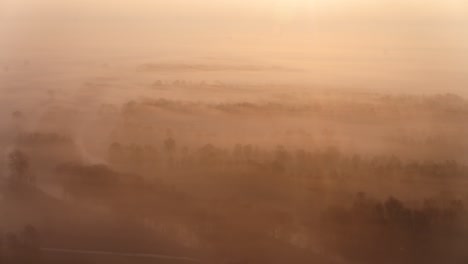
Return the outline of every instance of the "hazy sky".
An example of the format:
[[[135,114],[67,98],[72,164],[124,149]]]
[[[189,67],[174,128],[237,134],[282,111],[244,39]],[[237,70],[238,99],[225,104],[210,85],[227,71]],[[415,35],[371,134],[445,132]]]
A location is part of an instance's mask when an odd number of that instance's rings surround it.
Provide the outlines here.
[[[167,55],[236,57],[254,60],[280,62],[335,76],[344,82],[350,81],[358,85],[365,83],[370,85],[386,83],[403,84],[450,86],[459,90],[468,85],[468,1],[464,0],[207,0],[65,0],[1,0],[0,5],[0,57],[10,57],[19,54],[47,54],[51,56],[85,56],[102,55],[141,56],[163,54]]]

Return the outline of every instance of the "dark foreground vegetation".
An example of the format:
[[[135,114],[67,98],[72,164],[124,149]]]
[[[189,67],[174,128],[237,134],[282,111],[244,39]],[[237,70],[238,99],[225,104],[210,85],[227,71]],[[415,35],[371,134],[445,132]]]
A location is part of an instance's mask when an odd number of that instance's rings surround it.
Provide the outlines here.
[[[35,227],[29,225],[24,228],[21,232],[15,233],[9,232],[1,236],[0,237],[0,263],[10,264],[31,263],[42,263],[41,252],[41,244],[39,234]]]

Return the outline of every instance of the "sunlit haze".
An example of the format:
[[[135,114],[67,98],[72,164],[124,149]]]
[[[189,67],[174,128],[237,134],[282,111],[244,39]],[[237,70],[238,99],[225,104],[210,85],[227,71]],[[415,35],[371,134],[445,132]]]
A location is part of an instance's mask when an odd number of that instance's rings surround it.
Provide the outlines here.
[[[0,0],[0,264],[417,264],[468,264],[468,0]]]
[[[191,60],[206,57],[214,57],[220,59],[237,59],[241,62],[277,64],[305,70],[304,75],[291,77],[296,81],[357,88],[396,89],[403,91],[439,91],[447,89],[462,93],[468,82],[467,63],[468,37],[468,4],[464,0],[430,1],[310,0],[237,0],[162,1],[158,0],[115,1],[105,0],[64,1],[44,0],[5,0],[0,4],[1,32],[2,57],[15,58],[31,54],[49,59],[59,57],[70,59],[86,58],[112,59],[126,57],[160,59],[178,59]]]

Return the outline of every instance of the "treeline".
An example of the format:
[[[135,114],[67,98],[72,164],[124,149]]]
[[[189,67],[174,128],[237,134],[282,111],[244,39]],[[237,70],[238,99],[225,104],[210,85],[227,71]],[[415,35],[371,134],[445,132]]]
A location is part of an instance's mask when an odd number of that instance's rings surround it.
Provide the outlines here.
[[[453,160],[435,160],[413,161],[401,160],[397,155],[379,155],[375,156],[343,153],[333,147],[313,150],[291,149],[281,146],[271,149],[262,148],[258,146],[237,144],[231,148],[218,147],[211,144],[207,144],[198,148],[180,147],[173,138],[168,138],[159,145],[144,145],[112,143],[108,151],[108,160],[112,166],[126,171],[141,172],[146,171],[151,174],[152,169],[172,167],[173,170],[189,169],[195,167],[210,170],[217,168],[226,170],[244,168],[250,168],[264,174],[275,173],[287,173],[295,176],[315,178],[326,177],[339,178],[373,176],[385,179],[395,177],[408,180],[416,178],[430,178],[458,179],[468,175],[468,167]]]
[[[31,133],[22,133],[18,135],[17,139],[17,143],[20,145],[25,145],[32,146],[30,145],[51,144],[73,144],[73,142],[72,138],[61,134],[55,133],[48,133],[35,132]]]
[[[402,160],[396,156],[365,156],[342,153],[336,148],[309,150],[299,149],[293,150],[280,146],[273,149],[266,149],[252,145],[236,145],[229,149],[208,144],[198,148],[180,147],[175,139],[169,138],[157,145],[138,146],[115,143],[109,147],[109,160],[112,167],[120,170],[138,172],[150,183],[154,178],[169,184],[165,187],[183,195],[186,199],[178,200],[165,195],[158,196],[157,200],[179,208],[179,223],[189,227],[201,241],[215,247],[218,253],[229,255],[234,253],[261,261],[255,251],[262,250],[284,250],[287,257],[297,250],[307,252],[300,258],[311,260],[335,254],[360,263],[439,263],[445,259],[456,261],[468,259],[461,247],[468,239],[464,193],[458,189],[449,194],[422,200],[420,192],[440,184],[438,190],[444,189],[444,183],[463,184],[468,172],[467,166],[453,161],[412,161]],[[381,192],[373,186],[377,184],[390,187],[377,198],[361,193],[353,198],[354,194],[361,188],[375,194]],[[382,198],[395,190],[390,188],[395,183],[405,195],[400,198]],[[145,194],[146,199],[152,196],[151,191]],[[147,217],[156,217],[149,213]]]
[[[125,113],[130,113],[138,109],[143,111],[150,108],[177,111],[197,113],[202,113],[208,111],[214,111],[234,114],[239,113],[254,115],[276,114],[285,115],[295,114],[296,115],[320,115],[321,117],[334,118],[352,117],[356,119],[375,118],[383,118],[388,121],[403,117],[416,116],[423,118],[447,118],[455,120],[466,119],[468,116],[468,101],[463,97],[453,94],[443,94],[427,96],[415,96],[405,95],[395,96],[374,94],[364,95],[355,95],[351,94],[350,97],[328,96],[319,96],[310,98],[307,102],[300,102],[288,103],[287,101],[255,102],[248,101],[240,102],[209,103],[203,102],[196,102],[165,99],[164,98],[147,100],[139,102],[132,101],[123,105],[122,110]],[[177,84],[185,82],[182,81],[176,81]],[[157,82],[158,85],[164,85],[163,83]]]
[[[139,217],[149,214],[161,212],[165,202],[169,203],[173,200],[185,200],[185,196],[182,194],[156,180],[148,181],[135,174],[127,174],[118,172],[104,165],[91,165],[91,166],[76,164],[61,164],[57,169],[56,173],[60,175],[59,182],[68,197],[106,208],[106,209],[130,212]]]
[[[175,225],[177,230],[185,230],[184,239],[191,240],[190,246],[214,254],[218,258],[243,258],[255,263],[281,263],[293,257],[296,263],[321,260],[324,264],[331,254],[361,263],[439,263],[445,258],[455,261],[468,259],[460,245],[468,241],[464,193],[455,191],[445,197],[423,200],[394,194],[395,198],[385,199],[381,196],[373,198],[376,193],[373,185],[378,183],[385,186],[396,183],[408,193],[416,193],[425,188],[434,188],[433,184],[463,183],[468,171],[466,165],[453,161],[408,161],[395,156],[349,154],[332,147],[321,149],[294,149],[283,146],[268,148],[252,145],[237,144],[229,148],[208,144],[197,147],[185,147],[174,137],[169,136],[158,144],[143,145],[114,143],[108,147],[108,165],[91,165],[78,162],[63,164],[56,169],[57,183],[62,187],[67,199],[94,204],[117,218],[131,219],[132,225],[143,222],[152,228],[168,229],[169,225]],[[28,184],[29,160],[35,157],[16,151],[8,157],[11,181]],[[360,189],[372,194],[353,195]],[[257,252],[275,252],[266,256]]]
[[[364,193],[359,193],[350,205],[327,208],[320,217],[320,227],[321,241],[326,249],[337,252],[346,259],[360,263],[462,263],[468,259],[468,254],[461,247],[468,239],[467,227],[465,223],[467,216],[463,201],[450,199],[444,200],[426,199],[418,206],[410,206],[395,198],[391,197],[384,201],[381,201],[367,197]]]
[[[141,218],[152,225],[176,224],[181,228],[187,228],[200,241],[192,246],[214,253],[218,258],[241,259],[246,263],[282,263],[288,259],[294,258],[296,264],[319,260],[323,263],[335,263],[332,256],[338,256],[353,263],[440,263],[445,260],[451,263],[461,263],[468,258],[462,245],[468,241],[467,216],[464,199],[441,197],[410,201],[396,198],[378,199],[361,192],[354,196],[352,190],[336,192],[331,189],[320,189],[316,182],[299,181],[298,185],[293,185],[295,172],[287,164],[278,172],[279,165],[272,163],[264,167],[255,162],[256,150],[237,146],[237,157],[227,163],[222,161],[213,147],[203,148],[193,153],[198,159],[182,162],[180,158],[168,159],[161,176],[165,183],[132,175],[118,173],[104,166],[67,165],[61,168],[60,173],[65,180],[64,187],[75,199],[87,199],[108,206],[114,214]],[[342,166],[346,163],[339,153],[329,150],[317,156],[316,166],[327,167]],[[298,159],[282,148],[271,153],[276,161],[283,160],[292,165]],[[406,167],[394,158],[373,167],[382,173],[386,170]],[[377,164],[354,157],[354,164],[362,171],[371,164]],[[176,183],[181,171],[185,182],[174,186],[168,183]],[[258,253],[268,251],[268,256]],[[306,193],[298,196],[305,189]],[[334,177],[328,173],[326,177]]]

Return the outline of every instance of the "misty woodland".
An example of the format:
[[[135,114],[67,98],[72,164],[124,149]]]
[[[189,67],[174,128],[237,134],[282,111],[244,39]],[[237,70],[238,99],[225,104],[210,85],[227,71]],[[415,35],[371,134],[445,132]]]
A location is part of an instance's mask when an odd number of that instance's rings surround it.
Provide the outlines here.
[[[468,0],[0,0],[0,264],[468,264]]]
[[[468,128],[468,101],[453,94],[430,96],[390,96],[357,94],[350,100],[336,96],[306,104],[236,102],[232,103],[207,103],[161,99],[134,101],[118,105],[103,105],[94,111],[88,134],[75,131],[67,119],[80,117],[81,113],[52,102],[37,124],[31,125],[36,113],[14,111],[9,117],[12,128],[8,137],[14,142],[7,152],[3,166],[2,201],[2,228],[8,229],[2,235],[2,260],[6,263],[25,263],[25,258],[37,263],[128,263],[155,263],[150,257],[123,257],[118,254],[164,253],[169,256],[182,256],[187,259],[163,261],[217,263],[398,263],[463,263],[468,257],[465,245],[468,241],[466,176],[468,171],[461,154],[468,148],[462,139]],[[110,254],[80,254],[79,251],[98,251]]]

